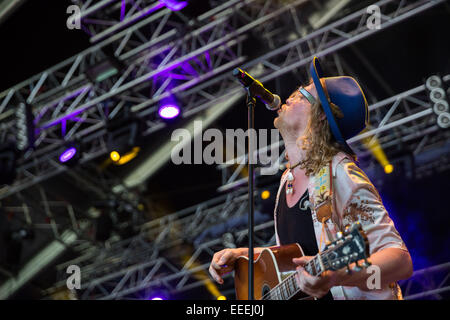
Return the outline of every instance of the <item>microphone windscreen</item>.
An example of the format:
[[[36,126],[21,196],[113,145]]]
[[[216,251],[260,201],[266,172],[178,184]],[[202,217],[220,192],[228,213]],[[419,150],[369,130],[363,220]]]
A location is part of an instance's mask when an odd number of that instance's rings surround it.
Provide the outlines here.
[[[281,104],[281,99],[278,95],[274,94],[273,97],[274,98],[271,104],[265,104],[267,109],[274,111],[278,109],[280,109],[279,108]]]

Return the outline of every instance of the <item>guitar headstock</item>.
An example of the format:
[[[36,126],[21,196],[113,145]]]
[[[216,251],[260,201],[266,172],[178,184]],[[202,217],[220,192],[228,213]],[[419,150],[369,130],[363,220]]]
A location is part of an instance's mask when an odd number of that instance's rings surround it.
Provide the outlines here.
[[[371,264],[366,260],[370,256],[369,249],[369,243],[360,223],[356,222],[343,233],[338,233],[338,238],[334,241],[327,245],[322,255],[327,260],[327,269],[333,270],[335,271],[343,268],[354,262],[357,262],[353,270],[358,272],[363,267],[367,267]],[[358,260],[364,260],[362,266],[358,265]]]

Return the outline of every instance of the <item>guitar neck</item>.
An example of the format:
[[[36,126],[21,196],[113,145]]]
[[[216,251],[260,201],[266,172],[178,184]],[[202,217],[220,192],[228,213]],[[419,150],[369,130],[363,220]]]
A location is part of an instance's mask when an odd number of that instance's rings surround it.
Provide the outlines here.
[[[319,253],[304,266],[305,270],[310,274],[314,276],[318,276],[328,269],[328,260],[326,256],[326,252],[324,253]]]
[[[301,291],[299,287],[295,278],[297,271],[287,277],[269,292],[267,294],[263,299],[272,300],[288,300],[294,296]],[[328,260],[326,257],[326,253],[319,253],[305,265],[305,270],[310,274],[314,276],[318,276],[328,269]]]
[[[304,268],[311,276],[320,276],[325,270],[338,270],[345,267],[349,268],[350,263],[356,263],[353,269],[357,271],[362,267],[358,265],[358,261],[364,259],[363,268],[371,264],[366,260],[369,256],[369,244],[360,224],[355,222],[352,227],[345,231],[345,233],[340,235],[338,239],[328,244],[323,252],[319,253],[306,263]],[[300,291],[295,276],[297,272],[294,272],[269,291],[263,298],[270,300],[287,300],[292,298]]]

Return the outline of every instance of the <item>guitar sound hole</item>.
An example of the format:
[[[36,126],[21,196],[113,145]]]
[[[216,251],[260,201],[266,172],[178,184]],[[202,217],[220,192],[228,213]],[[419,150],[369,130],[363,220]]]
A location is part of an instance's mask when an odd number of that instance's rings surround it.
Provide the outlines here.
[[[270,288],[266,283],[264,286],[263,284],[262,291],[262,295],[263,299],[265,299],[264,296],[268,293],[269,293],[271,289]]]

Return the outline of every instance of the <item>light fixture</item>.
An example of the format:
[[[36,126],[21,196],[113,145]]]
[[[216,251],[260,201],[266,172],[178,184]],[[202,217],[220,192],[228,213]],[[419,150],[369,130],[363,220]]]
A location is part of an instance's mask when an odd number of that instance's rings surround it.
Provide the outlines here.
[[[74,147],[72,147],[67,149],[60,154],[59,161],[63,163],[64,163],[68,161],[73,158],[76,154],[77,153],[77,149]]]
[[[268,199],[270,196],[270,191],[266,190],[264,190],[261,194],[261,198],[264,200]]]
[[[395,167],[391,164],[388,164],[384,166],[384,170],[386,174],[389,174],[393,172],[394,168]]]
[[[440,128],[445,129],[446,129],[450,127],[450,114],[447,112],[442,112],[444,113],[439,114],[437,118],[437,124]]]
[[[432,109],[437,116],[436,118],[437,124],[440,128],[445,129],[450,128],[450,123],[449,100],[443,86],[444,81],[437,75],[432,75],[425,81],[425,86],[428,91],[430,101],[432,105]]]
[[[113,150],[110,154],[110,157],[113,162],[115,162],[119,161],[121,157],[119,153],[120,152],[118,152],[114,150],[114,152]]]
[[[117,165],[125,164],[135,158],[140,150],[140,130],[141,132],[140,122],[135,118],[126,115],[123,117],[119,117],[116,119],[110,120],[107,125],[107,146],[109,153],[109,157],[112,162]]]
[[[150,299],[151,300],[165,300],[162,298],[157,296]]]
[[[118,152],[119,151],[113,150],[110,154],[110,159],[117,165],[123,165],[127,163],[133,159],[137,156],[140,150],[140,147],[133,147],[132,150],[122,155]]]
[[[59,156],[59,162],[67,166],[72,166],[76,165],[81,157],[82,150],[81,149],[81,144],[78,142],[68,142],[59,150],[61,150]]]
[[[137,156],[140,150],[140,147],[133,147],[132,150],[122,155],[117,151],[115,151],[115,150],[110,153],[110,159],[117,165],[122,165],[127,163],[133,159]]]
[[[18,150],[23,151],[33,148],[35,139],[34,135],[35,133],[35,126],[33,121],[32,106],[27,103],[20,103],[16,110],[16,146]]]
[[[123,67],[121,62],[114,56],[110,57],[108,53],[105,59],[86,71],[86,75],[88,79],[89,79],[93,82],[101,82],[119,73]]]
[[[169,0],[160,0],[160,2],[166,6],[168,8],[173,11],[178,11],[182,9],[188,5],[187,1]]]
[[[116,162],[117,165],[122,165],[127,163],[133,159],[137,156],[140,150],[140,147],[133,147],[132,150],[121,156],[119,154],[120,158]]]
[[[170,94],[170,95],[160,100],[159,105],[158,113],[160,117],[166,120],[170,120],[175,118],[179,116],[181,111],[176,96],[172,94]]]
[[[158,112],[160,116],[161,117],[165,119],[172,119],[178,116],[180,112],[180,111],[179,107],[174,104],[165,104],[160,107]]]

